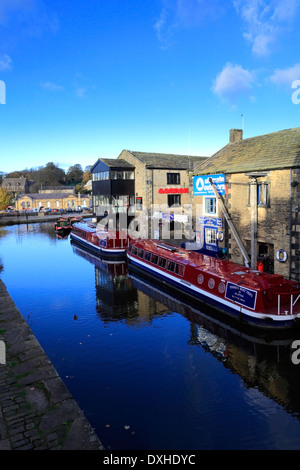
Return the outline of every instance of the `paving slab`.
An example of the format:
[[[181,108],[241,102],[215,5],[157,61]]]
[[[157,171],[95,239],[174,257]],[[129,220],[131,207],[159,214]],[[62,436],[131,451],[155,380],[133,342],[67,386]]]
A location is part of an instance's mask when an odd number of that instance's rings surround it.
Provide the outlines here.
[[[6,364],[0,364],[0,450],[104,450],[102,443],[67,388],[10,296],[2,280],[0,280],[0,340],[4,341],[6,349]]]

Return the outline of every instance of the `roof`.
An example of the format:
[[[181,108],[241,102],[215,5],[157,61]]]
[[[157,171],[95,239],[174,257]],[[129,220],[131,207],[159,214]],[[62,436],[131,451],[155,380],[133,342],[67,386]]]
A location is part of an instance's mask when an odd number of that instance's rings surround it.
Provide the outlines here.
[[[92,166],[91,171],[92,173],[97,166],[101,166],[101,163],[110,168],[113,169],[125,168],[133,170],[136,167],[130,163],[125,160],[119,159],[113,159],[99,158],[96,163]]]
[[[27,194],[24,194],[20,196],[19,195],[19,199],[23,197],[26,197],[37,200],[46,200],[55,199],[74,198],[79,198],[79,195],[71,193],[32,193]],[[82,195],[81,193],[80,197],[84,199],[85,198],[91,196],[86,194]]]
[[[242,140],[237,142],[228,144],[196,168],[194,172],[196,174],[241,173],[245,172],[271,170],[289,168],[300,168],[300,128],[293,128]]]
[[[199,164],[209,157],[201,156],[178,155],[174,154],[154,153],[131,151],[127,150],[139,161],[145,164],[147,168],[166,169],[193,169]]]
[[[28,180],[24,177],[20,177],[16,178],[5,177],[2,184],[8,184],[6,183],[14,184],[19,183],[23,185],[25,185],[27,181]]]

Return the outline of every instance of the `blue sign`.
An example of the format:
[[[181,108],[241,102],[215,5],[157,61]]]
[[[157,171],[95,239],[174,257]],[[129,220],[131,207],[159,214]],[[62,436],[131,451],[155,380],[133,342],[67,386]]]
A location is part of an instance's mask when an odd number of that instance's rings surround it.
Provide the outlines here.
[[[211,177],[213,182],[216,186],[217,190],[220,195],[225,195],[225,174],[218,174],[215,175],[194,176],[193,181],[193,190],[194,196],[209,196],[214,195],[213,189],[209,180]]]
[[[200,215],[199,220],[200,224],[205,226],[208,227],[217,227],[222,228],[222,218],[205,217],[201,216]]]
[[[239,285],[228,282],[227,284],[225,297],[228,299],[251,309],[255,309],[256,299],[257,292]]]

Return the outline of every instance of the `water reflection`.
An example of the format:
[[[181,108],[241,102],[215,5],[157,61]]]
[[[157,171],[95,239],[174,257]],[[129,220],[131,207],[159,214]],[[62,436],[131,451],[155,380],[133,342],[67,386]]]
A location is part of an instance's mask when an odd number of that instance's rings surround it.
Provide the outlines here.
[[[126,262],[113,263],[96,258],[71,243],[68,237],[62,240],[57,238],[53,223],[9,227],[2,232],[0,251],[4,266],[1,276],[24,317],[30,316],[34,332],[61,376],[97,431],[107,449],[148,449],[298,448],[300,439],[300,424],[298,418],[300,410],[300,366],[293,365],[290,358],[290,347],[297,334],[258,334],[216,314],[207,306],[200,310],[196,302],[185,301],[179,293],[167,291],[166,286],[156,285],[128,270]],[[128,424],[134,434],[125,429]]]
[[[82,257],[95,266],[96,305],[97,317],[104,322],[118,321],[123,320],[129,325],[137,325],[141,326],[145,322],[149,323],[153,317],[166,312],[166,307],[155,299],[146,295],[134,285],[128,275],[127,264],[126,260],[120,261],[113,261],[97,257],[76,245],[76,242],[72,241],[73,252],[77,255]]]
[[[150,321],[153,316],[161,314],[167,310],[182,314],[191,321],[190,336],[187,342],[191,345],[198,346],[212,355],[226,367],[241,377],[247,386],[257,388],[277,402],[296,413],[300,413],[300,401],[299,397],[300,383],[295,367],[291,361],[290,354],[293,335],[257,332],[256,336],[244,327],[238,328],[225,322],[199,310],[190,302],[185,302],[180,298],[161,290],[147,279],[145,280],[132,273],[128,274],[126,262],[113,262],[99,259],[79,248],[73,245],[73,251],[95,265],[95,277],[97,310],[99,318],[104,322],[124,320],[129,323],[133,320],[137,323]]]
[[[297,367],[291,362],[291,345],[293,340],[300,333],[276,333],[254,332],[242,326],[238,328],[234,323],[230,325],[226,318],[226,322],[213,318],[206,313],[197,309],[191,302],[185,303],[181,299],[162,291],[156,286],[132,273],[130,277],[134,286],[138,289],[167,306],[170,310],[178,312],[190,320],[191,326],[189,344],[199,346],[212,355],[233,373],[237,373],[243,380],[247,387],[258,389],[266,395],[297,415],[300,413],[300,378]]]

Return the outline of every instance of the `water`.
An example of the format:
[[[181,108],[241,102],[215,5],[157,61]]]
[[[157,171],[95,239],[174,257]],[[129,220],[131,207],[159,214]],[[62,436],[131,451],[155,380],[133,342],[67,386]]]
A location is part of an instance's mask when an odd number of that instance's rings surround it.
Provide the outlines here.
[[[0,227],[0,257],[4,266],[0,275],[13,299],[65,383],[94,428],[106,449],[131,450],[280,449],[300,449],[300,366],[293,365],[290,357],[292,340],[298,336],[261,337],[220,322],[218,318],[212,321],[209,306],[200,313],[193,306],[185,304],[141,279],[128,275],[126,264],[106,264],[75,248],[69,238],[59,239],[55,236],[53,223]]]

